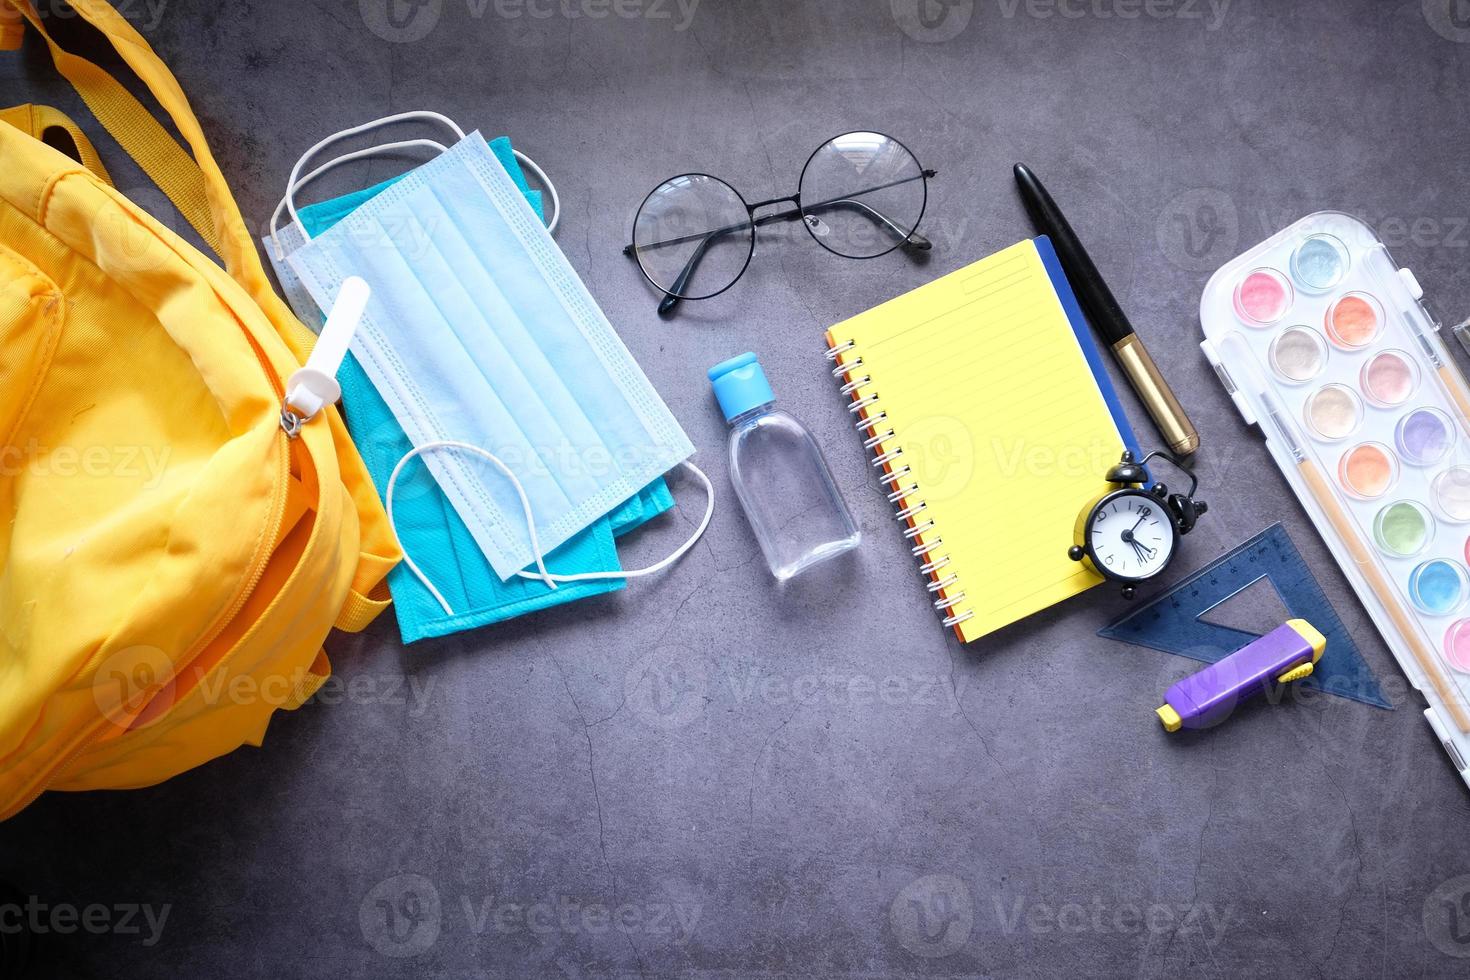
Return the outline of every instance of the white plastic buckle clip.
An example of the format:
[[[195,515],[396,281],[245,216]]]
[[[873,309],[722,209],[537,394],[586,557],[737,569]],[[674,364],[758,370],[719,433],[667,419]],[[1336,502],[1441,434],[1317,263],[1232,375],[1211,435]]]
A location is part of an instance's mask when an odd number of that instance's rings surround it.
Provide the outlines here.
[[[283,401],[280,424],[288,438],[296,439],[302,427],[324,408],[340,399],[341,390],[335,376],[348,349],[372,291],[363,279],[353,276],[344,280],[306,364],[294,372],[288,380]]]

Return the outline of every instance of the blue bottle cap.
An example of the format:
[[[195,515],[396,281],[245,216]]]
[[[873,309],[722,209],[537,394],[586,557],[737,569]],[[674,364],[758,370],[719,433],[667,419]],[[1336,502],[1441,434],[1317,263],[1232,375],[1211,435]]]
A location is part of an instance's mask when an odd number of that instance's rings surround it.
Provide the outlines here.
[[[707,375],[713,386],[715,395],[727,421],[731,420],[755,407],[774,401],[775,397],[755,354],[748,352],[722,362],[709,369]]]

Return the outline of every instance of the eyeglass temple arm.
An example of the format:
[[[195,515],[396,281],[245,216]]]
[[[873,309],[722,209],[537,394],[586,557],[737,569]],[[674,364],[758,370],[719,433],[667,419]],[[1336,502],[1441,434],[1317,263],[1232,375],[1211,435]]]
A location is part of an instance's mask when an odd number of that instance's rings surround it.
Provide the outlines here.
[[[926,251],[932,249],[932,242],[915,230],[907,233],[899,226],[880,211],[862,202],[849,199],[838,199],[818,203],[807,208],[809,212],[827,209],[832,210],[847,210],[854,211],[868,218],[900,242],[899,247],[909,250],[917,250]],[[800,214],[798,212],[784,220],[792,220]]]
[[[853,193],[847,197],[837,198],[801,206],[795,213],[789,212],[772,216],[772,220],[780,219],[793,220],[803,209],[808,212],[826,209],[845,209],[858,212],[889,232],[905,250],[930,250],[933,244],[915,230],[907,232],[881,212],[863,202],[856,200],[857,196],[874,193],[916,180],[928,180],[937,176],[937,170],[925,169],[915,176],[903,178]]]
[[[915,231],[906,233],[890,219],[879,211],[859,201],[847,200],[835,200],[820,203],[808,210],[837,209],[852,210],[869,218],[900,242],[900,247],[909,250],[930,250],[933,243]],[[738,230],[744,226],[734,226],[715,230],[703,236],[669,291],[659,303],[658,312],[661,316],[668,316],[677,305],[679,297],[714,239]],[[756,227],[777,221],[798,220],[801,216],[801,209],[790,209],[756,219],[753,223]]]
[[[659,303],[657,310],[660,316],[668,316],[679,303],[679,295],[688,284],[703,257],[716,239],[743,229],[743,224],[717,229],[701,237],[696,247],[670,289]]]
[[[747,220],[708,232],[692,234],[645,244],[641,247],[650,250],[718,236],[737,231],[743,230],[747,225],[753,223]],[[634,256],[638,248],[637,244],[631,243],[624,246],[622,251],[625,256]]]
[[[915,231],[907,234],[889,218],[877,210],[859,201],[847,200],[835,200],[817,204],[808,210],[839,209],[852,210],[869,218],[881,228],[900,241],[900,247],[915,250],[929,250],[933,243]],[[669,316],[678,304],[679,297],[712,243],[718,238],[738,230],[744,226],[733,226],[715,230],[702,237],[670,289],[660,301],[658,309],[659,316]],[[754,223],[756,227],[777,221],[798,220],[801,216],[801,209],[790,209],[757,219]]]

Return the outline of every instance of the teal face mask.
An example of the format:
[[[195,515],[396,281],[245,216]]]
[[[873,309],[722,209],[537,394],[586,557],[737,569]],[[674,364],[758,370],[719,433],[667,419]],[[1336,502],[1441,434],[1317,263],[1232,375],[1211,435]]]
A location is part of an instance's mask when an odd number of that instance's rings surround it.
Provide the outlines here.
[[[447,612],[426,585],[404,564],[391,571],[388,581],[404,643],[451,634],[624,587],[624,579],[606,578],[567,581],[554,588],[540,580],[514,577],[502,582],[420,457],[406,463],[395,485],[394,516],[399,541],[454,612]],[[348,428],[366,464],[380,497],[385,497],[393,469],[414,447],[358,361],[349,353],[338,373]],[[671,508],[674,500],[660,477],[544,557],[547,571],[564,578],[619,568],[614,540]],[[301,244],[299,234],[293,224],[262,242],[290,303],[304,322],[319,327],[324,317],[282,256]],[[318,236],[402,178],[395,178],[363,190],[298,210],[308,235]],[[489,148],[538,216],[543,214],[541,195],[530,189],[507,138],[490,141]]]

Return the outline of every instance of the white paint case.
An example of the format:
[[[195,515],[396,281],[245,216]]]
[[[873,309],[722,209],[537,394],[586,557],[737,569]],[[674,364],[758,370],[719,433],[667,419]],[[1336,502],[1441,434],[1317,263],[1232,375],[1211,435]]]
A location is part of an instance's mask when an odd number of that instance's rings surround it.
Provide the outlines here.
[[[1425,308],[1418,283],[1407,269],[1399,269],[1371,227],[1344,212],[1312,213],[1226,264],[1211,277],[1201,297],[1202,349],[1245,420],[1260,427],[1272,455],[1410,680],[1428,701],[1427,718],[1462,778],[1470,786],[1470,390],[1440,340],[1438,325]]]

